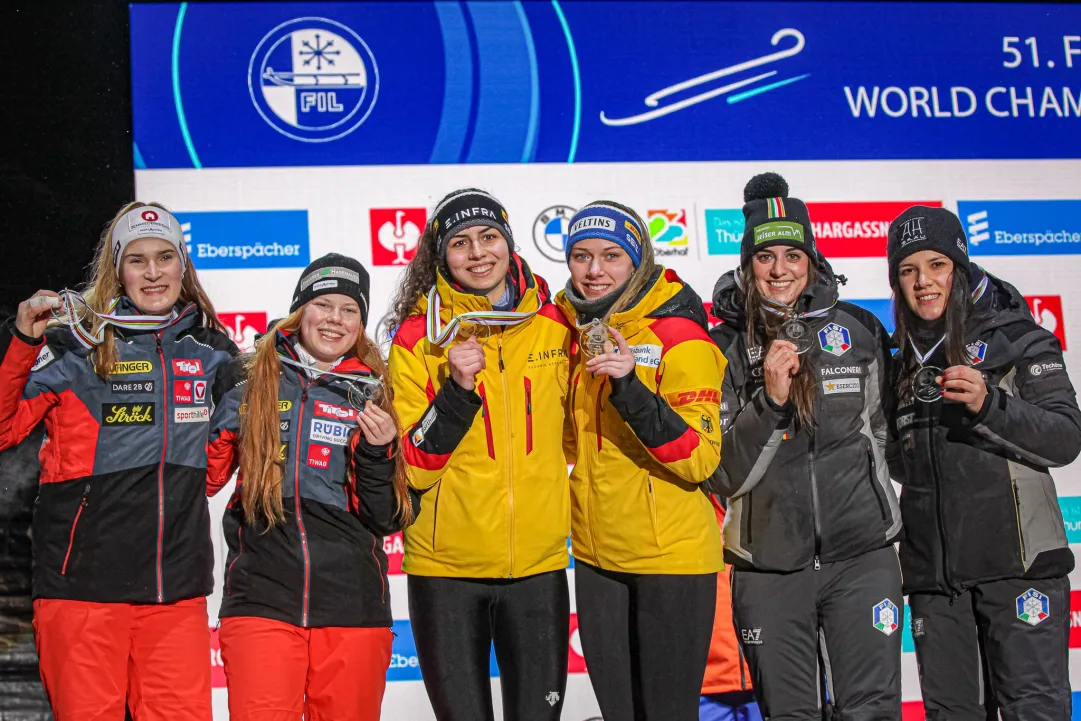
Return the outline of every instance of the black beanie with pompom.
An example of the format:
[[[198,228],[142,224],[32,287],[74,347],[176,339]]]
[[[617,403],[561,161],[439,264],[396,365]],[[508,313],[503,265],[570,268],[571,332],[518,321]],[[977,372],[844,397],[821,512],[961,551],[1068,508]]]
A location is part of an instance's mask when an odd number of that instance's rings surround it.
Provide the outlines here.
[[[804,251],[813,261],[817,256],[809,213],[802,200],[788,197],[789,187],[783,177],[776,173],[769,172],[752,177],[745,187],[743,212],[745,219],[745,228],[741,245],[740,260],[742,266],[757,252],[766,248],[779,245],[790,246]]]

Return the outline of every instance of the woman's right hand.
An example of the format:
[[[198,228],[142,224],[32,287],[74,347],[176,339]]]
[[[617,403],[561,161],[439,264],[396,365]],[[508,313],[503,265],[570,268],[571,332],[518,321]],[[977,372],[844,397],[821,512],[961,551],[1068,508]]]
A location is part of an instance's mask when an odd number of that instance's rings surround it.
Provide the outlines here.
[[[773,341],[763,362],[765,390],[770,399],[778,406],[783,406],[788,400],[791,387],[792,378],[799,370],[799,361],[796,346],[790,342],[781,340]]]
[[[60,306],[60,300],[58,294],[52,291],[40,290],[31,297],[19,304],[16,316],[15,325],[19,332],[28,337],[39,338],[43,335],[46,325],[51,318],[53,309]]]
[[[448,360],[451,370],[451,377],[455,383],[465,390],[472,391],[475,386],[475,377],[486,365],[483,349],[474,336],[470,336],[466,341],[452,346],[448,352]]]

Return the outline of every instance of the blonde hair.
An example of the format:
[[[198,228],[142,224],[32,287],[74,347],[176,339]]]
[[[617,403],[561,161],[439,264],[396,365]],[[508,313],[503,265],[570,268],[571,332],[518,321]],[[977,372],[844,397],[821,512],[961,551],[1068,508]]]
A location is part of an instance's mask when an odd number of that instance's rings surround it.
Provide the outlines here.
[[[96,313],[105,313],[113,300],[125,292],[120,281],[119,272],[113,257],[113,231],[119,220],[128,212],[136,208],[147,206],[171,212],[161,204],[135,201],[127,204],[121,208],[103,231],[91,265],[91,275],[81,292],[89,307]],[[194,303],[201,313],[206,326],[225,332],[225,328],[218,318],[212,303],[200,283],[196,272],[186,252],[180,252],[184,265],[184,270],[179,299],[186,303]],[[104,330],[103,342],[90,353],[97,375],[104,380],[117,360],[114,326],[107,325]],[[89,319],[91,332],[96,332],[101,323],[100,318],[80,319],[84,326]]]
[[[282,483],[284,475],[284,459],[280,457],[281,444],[279,426],[278,395],[282,364],[277,352],[276,331],[298,332],[306,305],[302,306],[269,330],[256,344],[255,352],[246,360],[247,380],[241,407],[246,409],[240,418],[239,447],[242,507],[250,524],[260,518],[269,529],[284,519],[282,496]],[[396,429],[400,434],[401,424],[392,404],[393,397],[385,363],[377,345],[361,330],[351,352],[378,376],[383,377],[385,390],[378,406],[392,417]],[[399,443],[394,456],[395,467],[393,484],[396,501],[396,513],[403,527],[412,522],[413,514],[409,498],[405,463]],[[354,480],[352,464],[349,464],[349,480]]]

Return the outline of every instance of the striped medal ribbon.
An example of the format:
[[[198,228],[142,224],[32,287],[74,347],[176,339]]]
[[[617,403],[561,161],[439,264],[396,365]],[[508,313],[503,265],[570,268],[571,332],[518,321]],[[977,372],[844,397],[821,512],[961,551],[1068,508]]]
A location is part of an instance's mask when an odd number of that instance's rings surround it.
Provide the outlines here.
[[[323,370],[298,362],[279,353],[278,358],[283,363],[309,373],[322,376],[330,376],[345,380],[348,384],[348,402],[358,411],[363,411],[368,400],[376,404],[380,402],[383,389],[382,379],[372,376],[339,373],[329,370]]]
[[[428,306],[426,318],[427,338],[430,343],[445,347],[452,343],[464,324],[473,324],[486,327],[515,325],[525,321],[534,316],[537,311],[524,312],[514,311],[469,311],[453,317],[445,326],[441,324],[440,316],[441,304],[437,290],[434,285],[428,293]]]
[[[104,313],[96,313],[78,292],[68,289],[58,291],[61,305],[53,310],[53,317],[67,326],[79,342],[89,350],[101,344],[104,340],[105,329],[107,325],[121,328],[139,330],[159,330],[169,326],[176,320],[177,314],[174,310],[168,315],[161,316],[149,315],[121,315],[114,312],[120,299],[116,298],[112,300]],[[89,317],[95,317],[101,321],[96,331],[89,331],[81,321]]]

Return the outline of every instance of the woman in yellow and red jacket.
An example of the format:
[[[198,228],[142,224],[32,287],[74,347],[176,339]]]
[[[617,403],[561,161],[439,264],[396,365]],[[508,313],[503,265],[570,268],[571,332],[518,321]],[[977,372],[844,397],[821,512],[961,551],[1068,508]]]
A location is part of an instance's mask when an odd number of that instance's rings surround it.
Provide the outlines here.
[[[410,617],[426,689],[439,721],[493,719],[489,659],[493,641],[500,674],[504,717],[525,721],[559,719],[566,683],[569,628],[569,592],[566,580],[569,492],[562,438],[573,333],[549,298],[548,286],[514,253],[511,230],[503,205],[486,192],[468,189],[449,194],[436,208],[406,274],[389,321],[395,332],[388,360],[410,483],[421,499],[415,524],[406,530],[403,569],[408,577]]]
[[[699,694],[708,654],[715,607],[717,572],[723,568],[721,543],[712,505],[701,483],[712,475],[721,461],[720,392],[726,361],[708,335],[702,301],[674,272],[655,265],[647,229],[633,209],[608,201],[598,201],[583,208],[572,219],[566,252],[571,278],[556,300],[568,318],[580,327],[606,323],[610,328],[609,352],[576,358],[571,391],[575,467],[571,476],[572,506],[572,550],[576,560],[576,599],[581,640],[592,683],[604,718],[685,721],[697,720]]]

